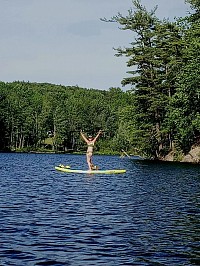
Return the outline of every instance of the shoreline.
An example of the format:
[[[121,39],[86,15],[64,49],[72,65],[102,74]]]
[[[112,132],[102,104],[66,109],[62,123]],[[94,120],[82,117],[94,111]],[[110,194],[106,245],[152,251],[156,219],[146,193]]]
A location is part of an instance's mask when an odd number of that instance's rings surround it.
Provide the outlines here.
[[[179,163],[195,165],[200,165],[200,146],[193,148],[189,153],[185,155],[179,160],[174,160],[175,153],[172,152],[165,156],[165,157],[158,159],[160,158],[155,159],[145,158],[139,155],[134,155],[132,154],[128,156],[121,157],[119,153],[101,153],[97,152],[93,155],[112,156],[119,156],[120,159],[126,159],[140,161],[145,161],[155,163],[160,163],[164,162],[173,163]],[[57,154],[76,155],[85,155],[85,152],[65,152],[59,151],[61,152],[49,151],[23,151],[17,150],[19,151],[0,151],[0,153],[12,153],[10,154],[16,153],[39,154]]]

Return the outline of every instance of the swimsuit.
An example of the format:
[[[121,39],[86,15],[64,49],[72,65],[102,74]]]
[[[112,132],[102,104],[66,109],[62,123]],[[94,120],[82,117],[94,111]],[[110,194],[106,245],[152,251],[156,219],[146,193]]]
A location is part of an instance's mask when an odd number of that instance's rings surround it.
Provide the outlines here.
[[[91,153],[92,155],[93,152],[94,142],[90,141],[92,142],[88,143],[88,145],[87,154]]]

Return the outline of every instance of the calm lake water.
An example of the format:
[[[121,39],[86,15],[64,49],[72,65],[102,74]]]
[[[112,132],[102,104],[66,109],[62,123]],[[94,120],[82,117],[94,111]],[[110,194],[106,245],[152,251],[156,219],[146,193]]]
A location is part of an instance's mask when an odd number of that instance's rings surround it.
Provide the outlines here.
[[[104,265],[108,266],[129,265],[181,266],[186,265],[200,265],[200,166],[168,163],[155,163],[143,161],[132,160],[115,156],[94,156],[95,163],[105,169],[121,168],[127,170],[127,174],[100,175],[67,174],[55,171],[53,167],[61,163],[75,168],[86,169],[85,155],[29,154],[14,154],[0,153],[0,265],[28,266],[37,265],[62,265],[79,266]]]

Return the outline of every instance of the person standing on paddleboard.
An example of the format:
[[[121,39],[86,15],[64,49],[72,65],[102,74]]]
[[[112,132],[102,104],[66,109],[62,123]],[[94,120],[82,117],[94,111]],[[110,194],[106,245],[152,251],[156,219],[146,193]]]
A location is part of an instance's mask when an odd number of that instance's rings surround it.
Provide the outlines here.
[[[99,131],[95,138],[92,137],[94,136],[89,135],[88,138],[84,135],[83,131],[81,130],[80,134],[83,139],[87,144],[87,146],[88,146],[86,155],[88,167],[89,167],[89,170],[93,170],[93,167],[92,158],[94,146],[96,141],[102,132],[102,130],[99,130]]]

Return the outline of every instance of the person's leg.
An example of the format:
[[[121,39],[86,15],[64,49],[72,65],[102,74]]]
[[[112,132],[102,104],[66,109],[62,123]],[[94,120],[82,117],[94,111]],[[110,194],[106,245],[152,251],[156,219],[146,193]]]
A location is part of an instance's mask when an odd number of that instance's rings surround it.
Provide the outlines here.
[[[87,162],[89,170],[92,170],[92,162],[91,157],[92,159],[92,154],[90,153],[88,153],[86,154],[87,158]]]

